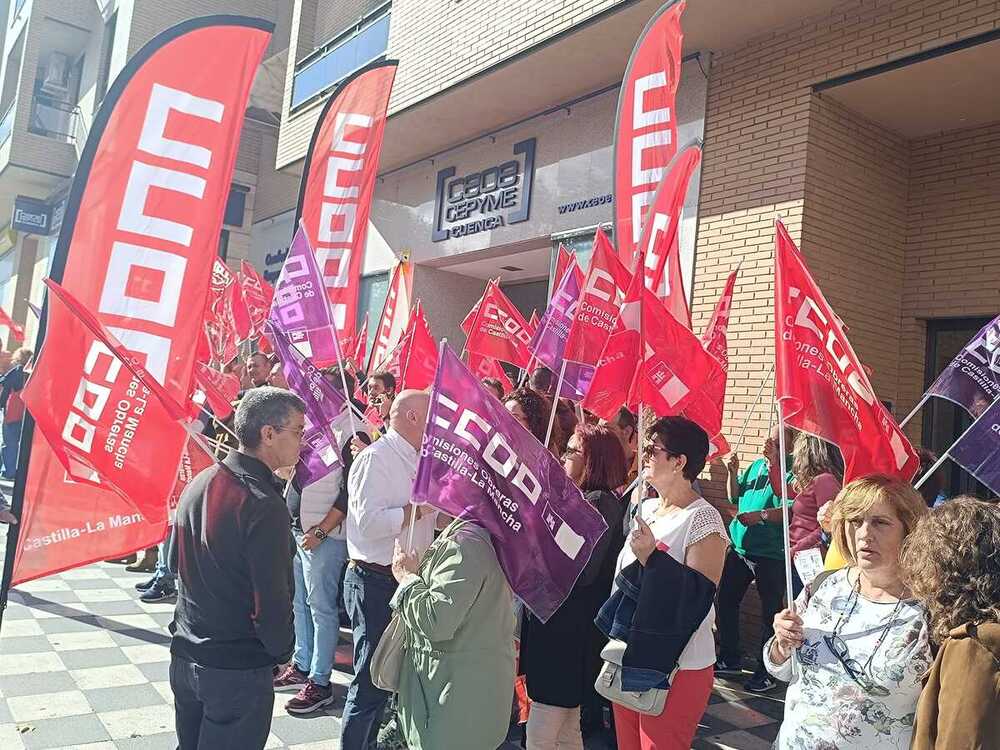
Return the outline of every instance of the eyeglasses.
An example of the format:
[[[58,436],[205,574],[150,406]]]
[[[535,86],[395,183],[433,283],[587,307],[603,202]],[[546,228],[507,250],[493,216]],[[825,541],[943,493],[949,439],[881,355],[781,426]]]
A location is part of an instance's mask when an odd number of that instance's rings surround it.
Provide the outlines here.
[[[562,460],[566,460],[575,456],[582,456],[582,452],[580,449],[567,447],[562,455]]]
[[[829,649],[840,662],[852,679],[864,690],[871,695],[882,697],[890,695],[890,690],[884,686],[874,682],[868,674],[864,666],[850,657],[848,647],[840,635],[835,634],[828,636],[824,636],[823,639]]]
[[[300,440],[304,433],[305,427],[297,429],[286,427],[271,425],[272,429],[276,432],[289,432],[295,434]]]
[[[669,457],[671,454],[665,447],[654,442],[644,444],[642,453],[644,459],[650,459],[655,453],[659,452]]]

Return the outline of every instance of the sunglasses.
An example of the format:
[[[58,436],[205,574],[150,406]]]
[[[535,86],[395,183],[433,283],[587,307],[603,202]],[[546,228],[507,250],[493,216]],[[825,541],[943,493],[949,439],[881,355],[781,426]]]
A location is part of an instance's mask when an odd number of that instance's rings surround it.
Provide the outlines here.
[[[847,645],[839,635],[825,636],[823,639],[829,649],[843,666],[851,678],[867,693],[874,696],[883,697],[890,695],[889,689],[882,685],[875,683],[867,673],[862,665],[854,659],[850,657]]]
[[[661,453],[669,458],[671,454],[665,447],[654,442],[644,444],[642,454],[644,459],[649,459],[656,453]]]

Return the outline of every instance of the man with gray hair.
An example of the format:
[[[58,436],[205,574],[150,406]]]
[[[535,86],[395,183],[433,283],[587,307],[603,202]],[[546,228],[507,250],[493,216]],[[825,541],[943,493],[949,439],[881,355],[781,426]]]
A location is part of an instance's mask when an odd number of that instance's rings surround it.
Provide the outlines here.
[[[290,518],[274,470],[295,465],[298,459],[306,409],[300,397],[284,389],[265,386],[246,392],[236,412],[234,429],[240,445],[223,462],[208,468],[193,479],[180,498],[169,553],[171,567],[178,575],[178,598],[171,630],[170,684],[175,697],[175,721],[180,750],[255,750],[264,747],[269,732],[274,698],[272,687],[273,668],[290,660],[294,643],[292,607],[294,545],[290,532]]]

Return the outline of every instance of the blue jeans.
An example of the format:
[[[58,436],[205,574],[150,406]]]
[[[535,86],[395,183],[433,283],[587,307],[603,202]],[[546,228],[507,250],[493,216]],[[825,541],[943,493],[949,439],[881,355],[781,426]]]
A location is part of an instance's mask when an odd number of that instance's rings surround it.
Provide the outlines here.
[[[308,673],[311,680],[321,686],[329,686],[339,634],[338,596],[341,571],[347,559],[347,540],[327,538],[310,552],[301,548],[303,533],[295,529],[296,553],[293,563],[295,586],[293,603],[295,634],[294,664],[302,671]]]
[[[3,464],[2,474],[3,478],[11,480],[15,477],[17,466],[22,421],[15,421],[2,423],[2,447],[0,447],[0,454]]]
[[[377,688],[371,683],[370,665],[372,654],[388,625],[391,616],[389,603],[397,587],[395,579],[391,576],[362,568],[352,563],[348,567],[344,583],[345,605],[351,620],[354,640],[353,666],[354,676],[348,691],[342,717],[341,750],[371,750],[375,748],[379,724],[390,693]]]
[[[158,552],[157,561],[154,569],[153,578],[167,587],[176,589],[175,576],[169,569],[168,564],[168,539],[166,539],[158,545]]]

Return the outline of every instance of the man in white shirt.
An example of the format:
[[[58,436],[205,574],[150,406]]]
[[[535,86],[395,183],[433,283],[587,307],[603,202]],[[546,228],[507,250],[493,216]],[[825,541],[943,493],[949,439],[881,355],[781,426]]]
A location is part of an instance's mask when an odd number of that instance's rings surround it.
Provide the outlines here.
[[[345,750],[367,750],[374,748],[380,720],[390,694],[372,686],[370,673],[371,656],[390,620],[389,604],[397,585],[390,569],[396,539],[405,549],[409,543],[411,519],[416,519],[412,535],[414,551],[422,556],[433,540],[437,512],[410,503],[421,441],[430,397],[424,392],[411,390],[400,393],[392,403],[387,433],[359,454],[352,465],[348,479],[347,544],[350,560],[344,583],[344,600],[352,625],[354,641],[354,674],[344,707],[341,746]]]

